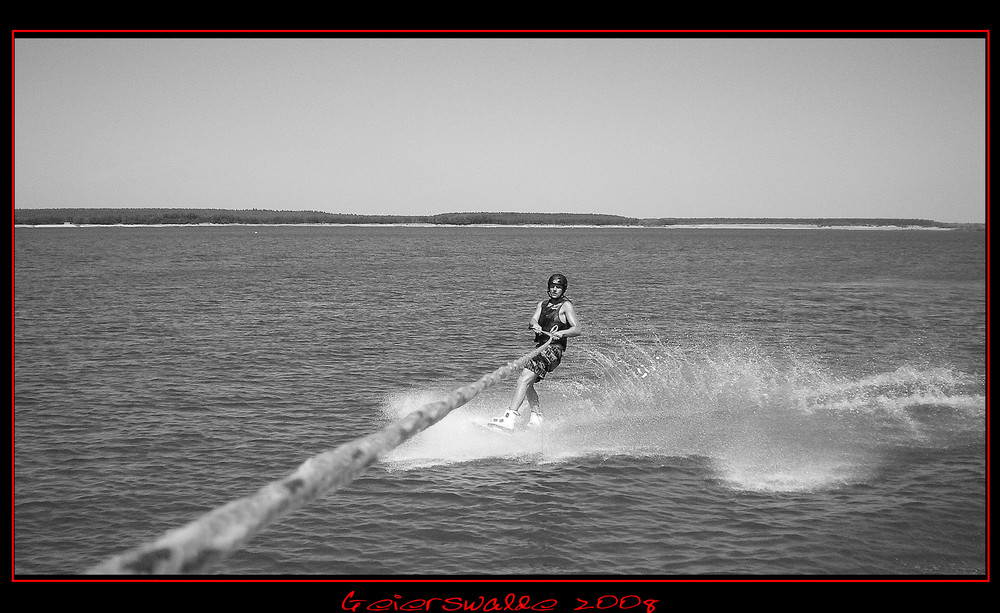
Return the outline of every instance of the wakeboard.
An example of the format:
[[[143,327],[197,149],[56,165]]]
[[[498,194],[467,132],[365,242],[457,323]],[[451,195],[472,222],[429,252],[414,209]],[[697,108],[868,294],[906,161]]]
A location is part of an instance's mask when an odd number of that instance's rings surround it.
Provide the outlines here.
[[[510,430],[493,424],[489,422],[472,422],[481,429],[500,435],[509,436],[517,433],[520,430],[514,429]]]

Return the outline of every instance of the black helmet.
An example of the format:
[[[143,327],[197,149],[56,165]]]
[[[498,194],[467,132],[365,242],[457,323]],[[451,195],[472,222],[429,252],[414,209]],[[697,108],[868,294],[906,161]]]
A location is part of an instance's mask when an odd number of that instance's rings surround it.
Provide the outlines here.
[[[548,286],[557,285],[561,286],[565,290],[568,286],[568,280],[563,274],[556,273],[551,276],[548,280]]]

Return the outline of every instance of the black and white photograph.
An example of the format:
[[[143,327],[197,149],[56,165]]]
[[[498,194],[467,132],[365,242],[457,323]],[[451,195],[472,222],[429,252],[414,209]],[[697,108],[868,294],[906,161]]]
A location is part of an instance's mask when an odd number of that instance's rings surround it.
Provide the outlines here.
[[[377,582],[328,593],[339,611],[665,611],[661,581],[791,580],[988,581],[988,30],[831,32],[513,31],[30,31],[12,32],[12,86],[12,580],[17,581],[382,579],[503,580],[484,592],[382,590]],[[589,588],[558,598],[542,586],[572,580],[641,580],[624,590]]]

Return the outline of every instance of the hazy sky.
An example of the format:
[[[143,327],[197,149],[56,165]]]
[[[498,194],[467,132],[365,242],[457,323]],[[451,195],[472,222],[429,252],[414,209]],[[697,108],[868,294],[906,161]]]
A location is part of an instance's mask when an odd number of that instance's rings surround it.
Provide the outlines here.
[[[638,217],[904,217],[956,222],[985,222],[986,39],[814,38],[389,38],[367,35],[355,38],[80,38],[14,39],[14,194],[16,207],[192,207],[418,215],[462,211],[598,212]]]

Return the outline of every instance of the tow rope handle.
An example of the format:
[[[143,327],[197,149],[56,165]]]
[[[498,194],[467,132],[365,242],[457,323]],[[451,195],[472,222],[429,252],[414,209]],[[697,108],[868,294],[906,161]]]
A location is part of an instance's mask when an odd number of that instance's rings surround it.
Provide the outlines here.
[[[554,333],[558,332],[559,328],[558,324],[554,324],[550,329],[550,331],[541,330],[540,334],[544,334],[550,337],[549,342],[555,339]]]

